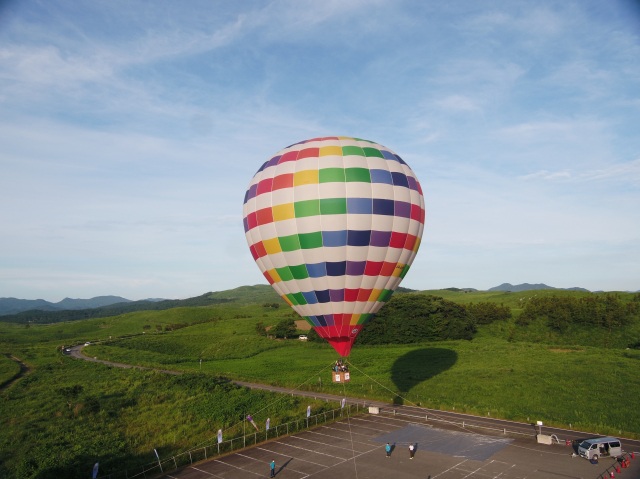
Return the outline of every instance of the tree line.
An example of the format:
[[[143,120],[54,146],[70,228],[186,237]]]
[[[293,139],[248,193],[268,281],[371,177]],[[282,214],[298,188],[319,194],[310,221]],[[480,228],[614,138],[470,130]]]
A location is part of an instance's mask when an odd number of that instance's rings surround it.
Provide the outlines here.
[[[418,294],[403,294],[394,296],[362,331],[355,342],[362,345],[407,344],[428,341],[437,341],[463,339],[472,340],[479,326],[499,322],[510,322],[516,326],[525,327],[536,321],[540,322],[551,331],[569,334],[569,327],[588,328],[597,328],[603,332],[610,333],[640,321],[640,293],[625,299],[614,293],[578,297],[566,295],[543,296],[530,298],[523,307],[521,314],[515,318],[510,307],[491,302],[460,304],[434,295]],[[294,320],[284,319],[269,332],[277,337],[294,337]],[[312,330],[307,334],[309,341],[324,341]],[[629,347],[640,348],[640,341],[630,343]]]
[[[567,331],[571,325],[575,325],[599,328],[610,332],[614,330],[631,324],[640,314],[640,293],[634,295],[630,301],[624,301],[618,294],[609,293],[602,295],[591,295],[582,297],[564,296],[533,297],[526,302],[522,313],[515,322],[519,325],[525,326],[537,320],[543,320],[550,329],[563,333]]]

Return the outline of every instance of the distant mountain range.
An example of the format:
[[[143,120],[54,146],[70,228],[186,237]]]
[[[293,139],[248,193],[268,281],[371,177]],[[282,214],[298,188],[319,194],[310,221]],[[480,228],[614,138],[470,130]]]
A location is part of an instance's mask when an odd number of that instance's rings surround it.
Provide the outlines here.
[[[88,299],[78,299],[66,298],[59,302],[55,303],[40,299],[34,300],[11,298],[0,298],[0,316],[15,315],[29,311],[57,312],[62,311],[77,311],[99,309],[103,309],[105,314],[112,314],[116,307],[118,313],[147,309],[163,309],[180,305],[195,304],[200,305],[234,301],[244,297],[247,293],[256,298],[259,293],[262,301],[277,300],[277,296],[269,286],[264,285],[242,287],[222,292],[210,293],[185,300],[170,300],[159,298],[151,298],[138,301],[134,301],[118,296],[100,296]],[[517,292],[530,290],[549,289],[580,291],[589,292],[583,288],[556,288],[543,284],[532,284],[526,283],[515,285],[504,283],[486,291],[506,291]],[[472,288],[446,288],[452,290],[478,291]],[[411,292],[412,290],[400,287],[397,292]],[[150,307],[149,303],[157,303]]]
[[[534,284],[524,283],[517,285],[513,285],[509,283],[504,283],[500,285],[486,290],[491,292],[496,291],[503,291],[518,292],[532,290],[537,290],[548,289],[557,290],[576,291],[589,292],[589,290],[582,288],[578,287],[566,288],[556,288],[542,283]]]
[[[75,310],[92,309],[122,303],[130,303],[132,300],[117,296],[99,296],[89,299],[78,299],[66,298],[57,303],[53,303],[42,299],[31,300],[12,298],[0,298],[0,315],[16,314],[22,312],[31,310],[48,311],[56,311]],[[163,301],[156,299],[149,299],[143,301]]]

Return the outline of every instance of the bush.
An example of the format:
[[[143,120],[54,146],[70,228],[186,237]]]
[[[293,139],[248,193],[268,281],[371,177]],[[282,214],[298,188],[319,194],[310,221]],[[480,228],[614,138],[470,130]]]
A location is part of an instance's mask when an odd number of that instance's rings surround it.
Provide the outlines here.
[[[295,336],[297,331],[294,319],[284,319],[278,322],[276,326],[270,330],[270,333],[277,338],[286,338]]]
[[[406,294],[392,298],[381,310],[376,317],[363,330],[357,338],[358,344],[406,344],[427,341],[436,341],[454,339],[472,339],[476,331],[476,324],[474,318],[463,306],[436,296],[417,294]]]

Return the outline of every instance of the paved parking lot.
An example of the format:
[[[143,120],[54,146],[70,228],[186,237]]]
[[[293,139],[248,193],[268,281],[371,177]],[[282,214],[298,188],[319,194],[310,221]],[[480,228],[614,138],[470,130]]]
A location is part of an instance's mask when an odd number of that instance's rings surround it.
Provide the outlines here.
[[[323,426],[288,437],[283,437],[219,458],[190,466],[162,476],[167,479],[209,479],[213,478],[252,479],[269,476],[269,462],[276,460],[276,478],[281,479],[384,479],[407,479],[411,478],[440,479],[485,479],[490,478],[511,479],[574,478],[595,479],[608,474],[607,468],[615,464],[615,459],[602,458],[597,466],[579,457],[572,457],[573,448],[563,445],[538,445],[534,438],[517,438],[479,434],[460,428],[439,429],[430,425],[392,416],[365,414]],[[620,479],[640,479],[640,458],[637,453],[630,466],[613,475]],[[415,443],[417,447],[414,459],[410,459],[408,445]],[[388,459],[383,448],[387,441],[394,446]]]

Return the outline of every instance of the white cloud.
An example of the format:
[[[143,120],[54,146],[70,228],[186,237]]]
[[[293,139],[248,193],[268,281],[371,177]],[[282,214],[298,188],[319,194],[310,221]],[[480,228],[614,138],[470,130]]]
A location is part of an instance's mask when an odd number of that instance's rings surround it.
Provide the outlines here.
[[[467,96],[463,95],[450,95],[437,101],[437,105],[446,110],[457,111],[463,111],[471,112],[480,110],[480,109],[476,102],[471,98]]]
[[[616,268],[631,290],[634,277],[625,269],[639,239],[640,138],[636,131],[639,83],[637,34],[606,7],[547,1],[541,3],[445,4],[355,1],[194,2],[187,6],[173,2],[146,4],[83,2],[30,2],[15,2],[0,31],[0,165],[0,221],[13,227],[0,237],[0,289],[26,298],[31,284],[39,296],[91,296],[116,293],[126,297],[179,296],[263,281],[244,244],[240,214],[245,187],[259,166],[284,145],[321,134],[351,134],[380,142],[396,150],[419,175],[428,202],[425,242],[406,285],[420,288],[432,278],[448,278],[442,286],[491,286],[508,280],[579,283],[582,278],[605,278],[612,285]]]

